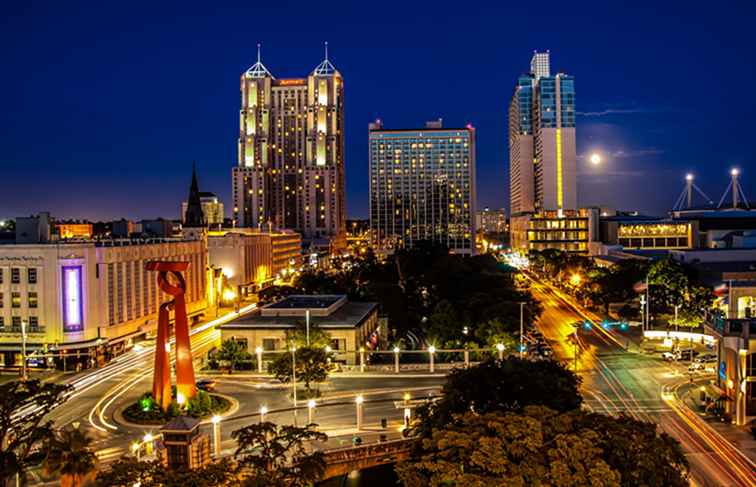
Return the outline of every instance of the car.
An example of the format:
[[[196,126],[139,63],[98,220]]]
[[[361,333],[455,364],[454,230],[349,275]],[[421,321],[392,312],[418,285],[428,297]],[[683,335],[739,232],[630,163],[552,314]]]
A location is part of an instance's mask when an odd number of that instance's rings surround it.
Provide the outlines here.
[[[679,356],[678,352],[668,351],[661,353],[661,358],[666,361],[672,361],[676,360],[680,357]]]
[[[196,381],[196,385],[198,389],[208,392],[214,391],[217,385],[215,380],[210,378],[206,378]]]
[[[684,349],[678,352],[678,360],[686,361],[690,361],[690,360],[700,354],[696,350]]]
[[[713,363],[717,361],[717,354],[706,353],[701,355],[700,355],[694,359],[695,364],[696,363]]]

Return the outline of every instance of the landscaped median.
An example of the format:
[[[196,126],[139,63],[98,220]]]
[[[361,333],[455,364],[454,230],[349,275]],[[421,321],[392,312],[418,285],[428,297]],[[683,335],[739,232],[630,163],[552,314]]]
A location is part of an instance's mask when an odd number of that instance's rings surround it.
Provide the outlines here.
[[[224,415],[239,407],[237,401],[230,397],[224,395],[198,390],[196,396],[188,401],[183,406],[178,404],[175,398],[175,391],[170,406],[164,412],[152,398],[152,394],[148,392],[142,395],[138,401],[128,405],[116,412],[115,419],[122,423],[137,426],[152,426],[161,425],[180,415],[187,415],[201,420],[216,415]]]

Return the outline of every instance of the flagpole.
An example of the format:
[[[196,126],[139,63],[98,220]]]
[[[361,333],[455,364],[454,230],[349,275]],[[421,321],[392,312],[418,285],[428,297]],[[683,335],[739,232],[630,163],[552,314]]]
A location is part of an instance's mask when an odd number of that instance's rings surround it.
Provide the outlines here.
[[[732,288],[732,279],[728,280],[728,312],[727,314],[729,319],[734,319],[738,318],[737,313],[737,306],[736,308],[736,312],[734,318],[731,311],[733,303]]]

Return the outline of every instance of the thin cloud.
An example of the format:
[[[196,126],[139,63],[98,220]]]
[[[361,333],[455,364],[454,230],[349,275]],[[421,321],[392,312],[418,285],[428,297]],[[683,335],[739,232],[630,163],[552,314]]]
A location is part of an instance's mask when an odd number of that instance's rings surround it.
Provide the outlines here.
[[[607,109],[599,111],[590,111],[586,112],[576,111],[576,115],[587,117],[597,117],[609,115],[621,114],[647,113],[653,110],[642,108],[628,108],[626,109]]]

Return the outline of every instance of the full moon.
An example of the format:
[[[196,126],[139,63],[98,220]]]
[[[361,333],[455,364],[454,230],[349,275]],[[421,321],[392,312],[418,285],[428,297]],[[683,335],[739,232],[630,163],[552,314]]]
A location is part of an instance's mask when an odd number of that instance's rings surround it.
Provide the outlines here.
[[[601,162],[601,158],[599,154],[595,153],[592,153],[590,157],[590,162],[595,165],[597,165]]]

